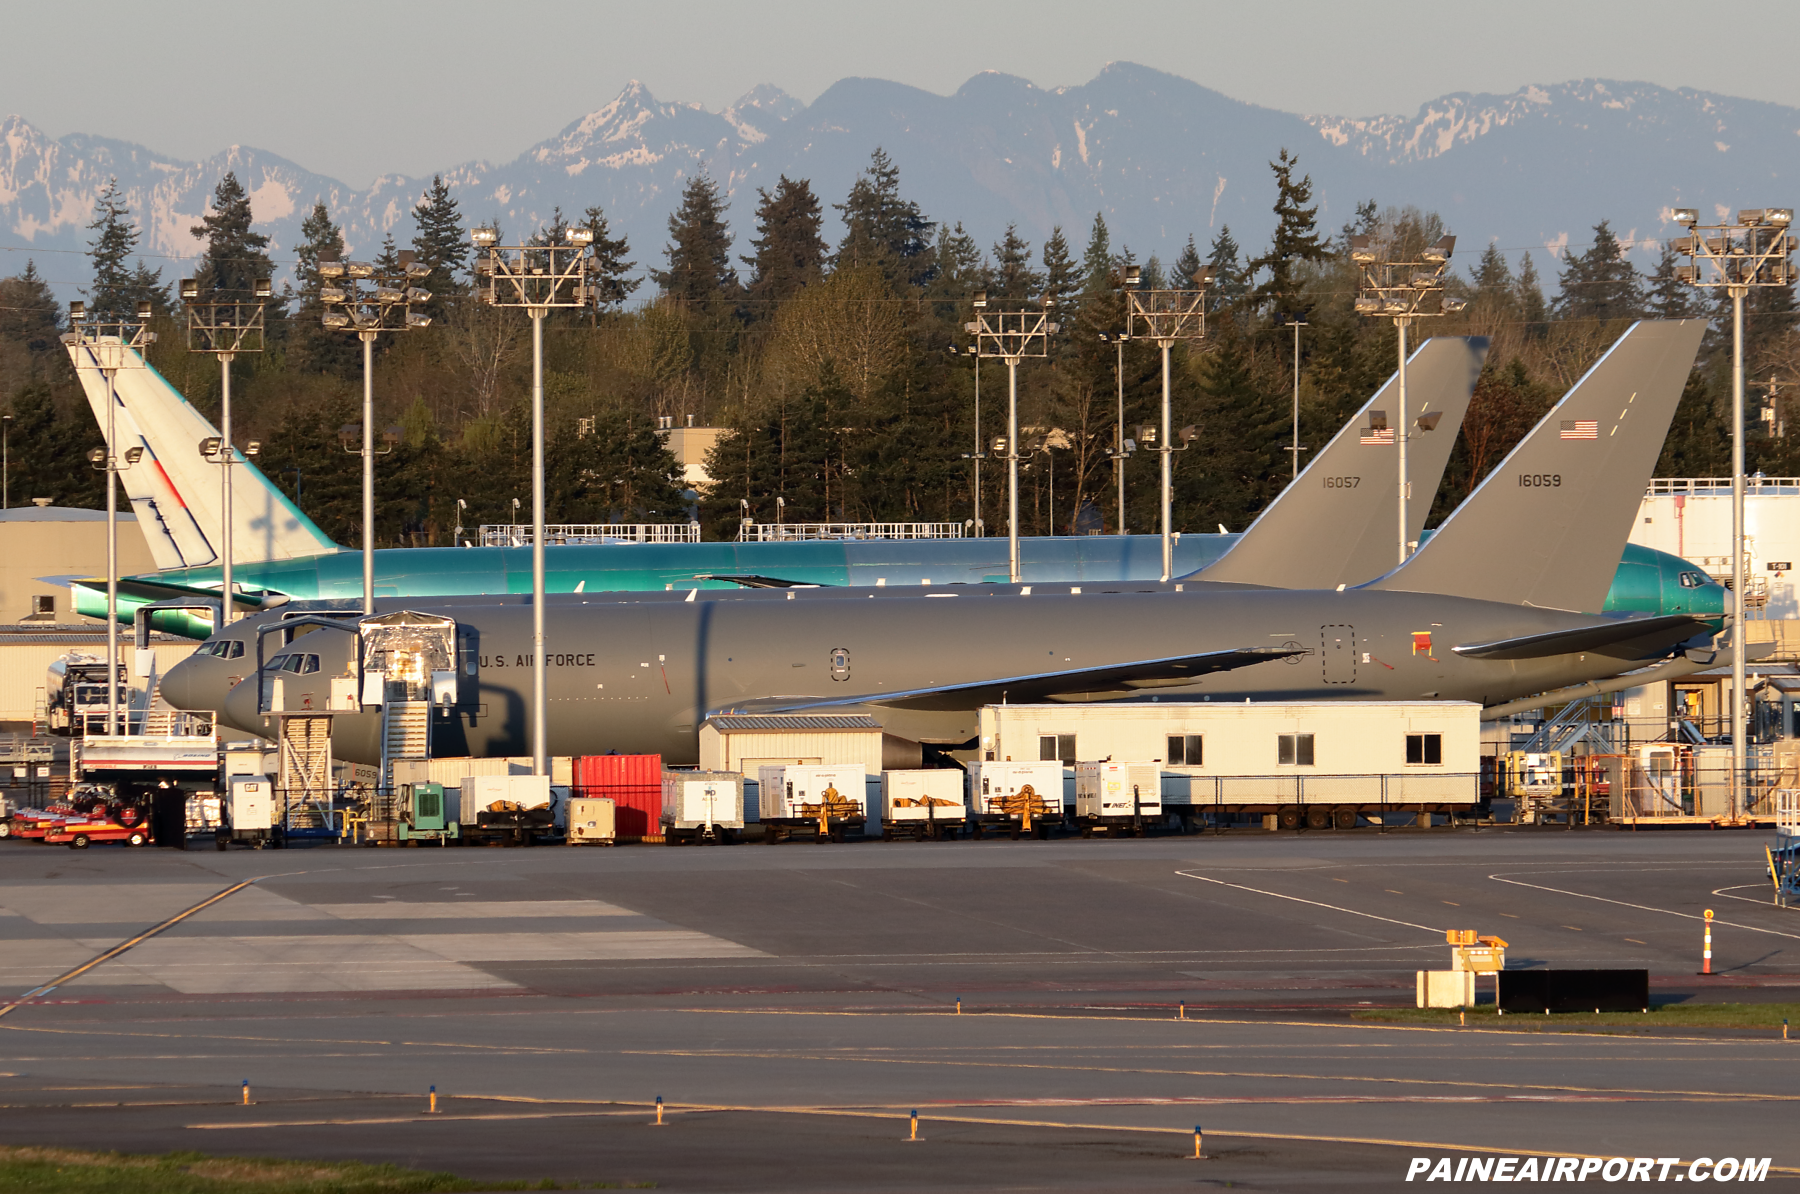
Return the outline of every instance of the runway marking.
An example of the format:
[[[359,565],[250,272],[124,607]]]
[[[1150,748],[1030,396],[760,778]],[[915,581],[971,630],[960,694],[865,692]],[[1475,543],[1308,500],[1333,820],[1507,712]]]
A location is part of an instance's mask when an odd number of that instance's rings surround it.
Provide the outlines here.
[[[1697,921],[1705,920],[1703,916],[1585,893],[1571,891],[1507,878],[1497,872],[1487,877],[1494,881],[1579,898],[1591,900]],[[1714,918],[1714,924],[1793,939],[1800,940],[1800,934],[1784,932],[1735,922],[1728,922]]]
[[[4,1017],[26,1000],[46,992],[69,981],[130,949],[139,943],[149,939],[196,913],[255,883],[255,878],[234,885],[183,911],[159,924],[116,946],[88,962],[25,994],[18,999],[0,1008],[0,1017]]]
[[[1390,918],[1326,903],[1233,883],[1186,871],[1177,870],[1178,875],[1244,891],[1314,906],[1436,934],[1443,930]]]
[[[458,920],[511,918],[522,919],[585,917],[628,917],[641,915],[620,906],[595,900],[551,900],[547,901],[487,901],[469,904],[445,902],[400,902],[344,904],[304,904],[300,906],[343,920],[422,920],[453,919]]]
[[[1734,891],[1753,888],[1762,889],[1760,883],[1715,889],[1711,894],[1721,897],[1751,903],[1758,906],[1780,908],[1772,899],[1766,903],[1762,900],[1730,894]]]
[[[1426,1151],[1449,1151],[1523,1156],[1584,1158],[1597,1155],[1506,1147],[1399,1139],[1222,1130],[1209,1130],[1208,1135],[1223,1138],[1384,1146]],[[665,1111],[677,1114],[714,1113],[738,1113],[830,1116],[876,1119],[901,1119],[898,1108],[870,1109],[866,1107],[792,1106],[760,1106],[717,1104],[669,1104]],[[1144,1126],[935,1114],[921,1117],[921,1121],[1004,1127],[1035,1127],[1102,1132],[1128,1132],[1184,1136],[1191,1134],[1187,1127]],[[196,1129],[226,1129],[236,1127],[274,1127],[299,1125],[272,1122],[263,1124],[233,1123],[187,1125]],[[548,1114],[560,1117],[623,1114],[644,1115],[648,1107],[622,1112],[585,1111]],[[433,1118],[422,1114],[406,1119],[395,1119],[376,1122],[432,1123]],[[1800,1168],[1770,1166],[1770,1172],[1800,1173]]]
[[[1646,945],[1648,943],[1637,939],[1625,938],[1625,941],[1641,945]]]
[[[1278,1080],[1313,1082],[1343,1082],[1391,1085],[1561,1092],[1594,1095],[1632,1095],[1656,1098],[1715,1099],[1750,1102],[1800,1102],[1800,1094],[1789,1095],[1695,1090],[1663,1090],[1522,1083],[1475,1082],[1462,1080],[1248,1071],[1217,1071],[983,1061],[967,1061],[939,1058],[902,1058],[861,1055],[831,1055],[784,1052],[756,1052],[692,1050],[627,1050],[616,1051],[623,1056],[722,1058],[741,1060],[820,1061],[913,1066],[1090,1073],[1134,1074],[1169,1077]]]

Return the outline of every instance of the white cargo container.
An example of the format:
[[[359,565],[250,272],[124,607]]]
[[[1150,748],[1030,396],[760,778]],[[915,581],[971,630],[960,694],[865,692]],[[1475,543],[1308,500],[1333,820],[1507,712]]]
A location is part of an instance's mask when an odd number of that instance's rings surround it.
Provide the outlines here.
[[[703,771],[664,771],[662,778],[662,804],[661,821],[668,840],[734,840],[744,823],[743,776],[735,772]]]
[[[1161,770],[1156,763],[1103,761],[1076,763],[1076,820],[1087,830],[1095,827],[1126,828],[1140,832],[1146,824],[1162,819]]]
[[[598,844],[611,845],[616,843],[615,802],[610,798],[575,798],[569,801],[567,832],[567,845]]]
[[[881,776],[881,800],[884,841],[899,835],[936,838],[947,831],[952,837],[968,816],[964,797],[965,777],[961,770],[953,769],[884,770]]]
[[[247,843],[260,850],[265,844],[279,844],[275,826],[272,782],[264,775],[233,775],[220,802],[220,821],[215,833],[216,848],[223,851],[234,841]]]
[[[829,816],[827,832],[834,839],[842,838],[846,828],[863,826],[867,812],[866,771],[861,763],[844,765],[766,766],[759,768],[759,788],[760,818],[765,826],[765,841],[774,842],[791,835],[790,830],[818,825],[818,813],[806,814],[807,805],[816,809],[824,802],[847,802],[849,809],[841,816]]]
[[[1434,701],[1373,702],[1132,701],[1080,704],[996,705],[981,709],[979,748],[984,758],[1035,757],[1147,760],[1162,770],[1163,813],[1220,818],[1246,814],[1272,816],[1281,828],[1353,827],[1360,817],[1468,813],[1479,805],[1480,707],[1472,702]],[[1421,634],[1403,649],[1440,650]]]

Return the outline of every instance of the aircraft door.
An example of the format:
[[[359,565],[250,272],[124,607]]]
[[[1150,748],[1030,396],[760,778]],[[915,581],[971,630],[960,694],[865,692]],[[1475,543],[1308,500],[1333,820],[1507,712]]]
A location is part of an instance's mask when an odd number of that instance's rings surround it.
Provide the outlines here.
[[[1329,624],[1321,627],[1323,671],[1323,681],[1327,684],[1349,684],[1355,682],[1357,661],[1356,643],[1353,625],[1347,624]]]

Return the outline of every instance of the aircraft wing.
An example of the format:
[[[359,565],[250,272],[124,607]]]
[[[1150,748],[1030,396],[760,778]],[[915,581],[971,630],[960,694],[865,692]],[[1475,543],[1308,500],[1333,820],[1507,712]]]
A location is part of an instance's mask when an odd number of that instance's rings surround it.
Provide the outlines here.
[[[692,578],[696,580],[707,580],[729,582],[746,588],[769,589],[807,588],[822,587],[814,582],[803,582],[774,577],[750,574],[699,574]]]
[[[1657,617],[1620,619],[1577,628],[1478,643],[1458,645],[1452,649],[1463,657],[1494,660],[1521,660],[1575,653],[1593,653],[1628,659],[1661,652],[1707,628],[1705,620],[1691,615],[1667,615]]]
[[[731,710],[750,713],[773,713],[838,706],[872,705],[921,710],[957,710],[1000,701],[1031,702],[1065,696],[1190,683],[1203,675],[1308,653],[1306,648],[1256,646],[1017,676],[894,692],[880,692],[841,697],[768,697],[730,705]]]
[[[118,590],[120,596],[152,601],[194,598],[216,602],[219,596],[219,589],[185,585],[140,577],[119,577]],[[233,605],[240,610],[255,611],[274,608],[290,601],[289,595],[275,590],[246,590],[239,587],[234,594]],[[72,590],[79,588],[98,594],[104,604],[107,581],[105,577],[92,578],[69,578],[66,582]]]

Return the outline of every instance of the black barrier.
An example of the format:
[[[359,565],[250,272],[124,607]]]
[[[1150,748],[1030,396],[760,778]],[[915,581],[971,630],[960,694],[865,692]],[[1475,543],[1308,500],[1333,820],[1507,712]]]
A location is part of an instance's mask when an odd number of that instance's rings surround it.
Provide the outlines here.
[[[1648,1007],[1648,971],[1644,969],[1594,969],[1590,970],[1505,970],[1498,972],[1497,1007],[1504,1013],[1584,1012],[1605,1011],[1640,1012]]]

